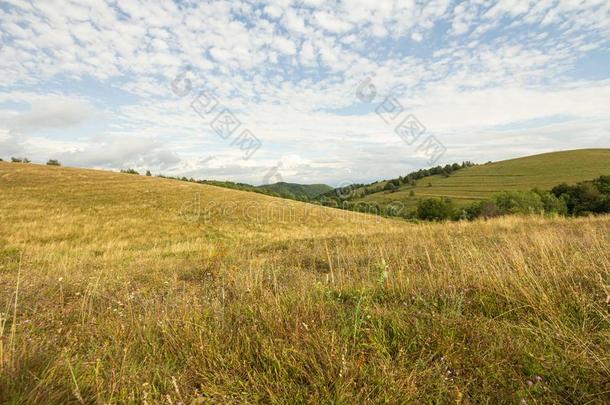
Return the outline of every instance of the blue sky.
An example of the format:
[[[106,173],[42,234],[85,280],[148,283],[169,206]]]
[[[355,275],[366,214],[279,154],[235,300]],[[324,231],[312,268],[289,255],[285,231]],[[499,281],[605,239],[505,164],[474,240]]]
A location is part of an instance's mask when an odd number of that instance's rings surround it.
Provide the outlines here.
[[[606,1],[540,1],[518,0],[496,1],[288,0],[266,1],[53,1],[0,0],[0,157],[26,156],[38,163],[54,157],[66,165],[118,170],[127,167],[164,174],[261,183],[271,168],[278,167],[282,180],[307,183],[324,182],[332,185],[391,178],[426,166],[465,160],[484,162],[549,151],[591,147],[610,147],[610,3]],[[404,141],[395,131],[398,124],[414,118],[426,130],[412,143]],[[218,107],[203,117],[193,109],[192,104],[205,89]],[[396,119],[387,121],[377,113],[387,100],[397,109]],[[237,128],[217,126],[227,122],[224,108],[240,123]],[[435,157],[421,144],[430,138],[439,144]],[[365,98],[358,90],[371,90]]]

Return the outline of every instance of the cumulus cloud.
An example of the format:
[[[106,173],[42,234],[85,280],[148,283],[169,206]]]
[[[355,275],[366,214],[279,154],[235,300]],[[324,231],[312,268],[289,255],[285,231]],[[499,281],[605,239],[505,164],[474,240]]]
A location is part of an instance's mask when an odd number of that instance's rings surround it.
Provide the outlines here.
[[[129,136],[114,136],[100,141],[94,139],[83,145],[74,147],[72,150],[60,153],[56,156],[63,162],[69,165],[94,167],[119,168],[127,167],[138,168],[147,168],[153,166],[160,169],[165,169],[174,166],[180,162],[180,158],[173,152],[164,150],[162,145],[144,138]]]
[[[86,2],[66,0],[60,3],[6,1],[0,12],[0,154],[25,154],[41,161],[52,155],[70,164],[99,167],[143,167],[176,175],[198,175],[259,183],[267,169],[282,162],[284,176],[291,181],[335,182],[349,176],[354,181],[367,181],[401,174],[428,164],[375,113],[388,94],[396,96],[405,111],[416,116],[448,149],[443,161],[500,159],[537,151],[585,146],[608,146],[610,92],[609,73],[605,67],[610,59],[610,3],[606,1],[440,0],[425,1],[313,0],[289,0],[188,2],[131,0]],[[241,124],[232,137],[223,140],[209,124],[216,115],[203,116],[192,109],[192,102],[205,89],[214,90],[212,105],[229,110]],[[261,140],[261,149],[247,162],[233,139],[247,129]],[[363,101],[355,92],[366,78],[373,98]],[[182,72],[188,72],[181,82],[183,91],[174,92],[172,84]]]
[[[30,110],[17,114],[10,119],[9,126],[15,130],[26,131],[42,129],[61,128],[65,128],[75,126],[94,119],[100,118],[101,114],[90,104],[84,101],[69,99],[51,99],[48,98],[32,102]]]

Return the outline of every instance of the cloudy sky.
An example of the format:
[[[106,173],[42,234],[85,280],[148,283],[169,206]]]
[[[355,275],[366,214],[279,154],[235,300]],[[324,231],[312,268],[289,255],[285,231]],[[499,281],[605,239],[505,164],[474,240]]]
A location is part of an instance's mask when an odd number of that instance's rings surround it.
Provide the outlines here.
[[[136,0],[0,0],[0,157],[26,156],[38,163],[54,157],[66,165],[111,169],[132,168],[166,174],[259,183],[280,180],[308,183],[323,182],[332,185],[394,177],[431,164],[468,160],[483,162],[555,150],[591,147],[610,147],[610,1],[602,0],[415,1],[411,0],[140,1]]]

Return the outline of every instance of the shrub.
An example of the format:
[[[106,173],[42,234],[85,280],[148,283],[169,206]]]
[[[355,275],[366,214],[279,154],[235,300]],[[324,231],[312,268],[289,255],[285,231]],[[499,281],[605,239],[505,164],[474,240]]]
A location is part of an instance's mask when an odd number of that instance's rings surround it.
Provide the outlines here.
[[[602,176],[592,181],[582,182],[571,186],[564,183],[553,188],[551,192],[554,196],[565,202],[568,214],[577,216],[592,213],[605,213],[610,212],[610,176]]]
[[[539,194],[531,191],[512,191],[510,192],[503,192],[494,197],[494,201],[501,214],[531,214],[544,212],[544,205]]]
[[[484,218],[486,219],[495,217],[501,215],[501,213],[497,206],[495,202],[490,200],[485,200],[473,204],[469,207],[465,208],[462,214],[462,218],[465,219],[472,220],[478,218]]]
[[[549,192],[537,190],[532,190],[540,196],[542,202],[545,213],[550,214],[567,215],[568,211],[567,206],[565,200],[557,197],[553,194]]]
[[[130,168],[128,169],[122,169],[121,172],[122,173],[130,174],[134,174],[139,175],[139,171],[138,173],[136,170]]]
[[[601,176],[597,179],[593,180],[593,183],[600,192],[600,193],[610,195],[610,175],[606,176]]]
[[[451,219],[456,216],[456,211],[453,202],[447,198],[435,198],[431,199],[426,199],[418,201],[417,212],[418,218],[423,220],[440,221]]]
[[[152,177],[152,172],[151,174],[150,170],[147,170],[146,172],[146,176],[150,177],[151,175]]]
[[[49,159],[49,160],[46,164],[46,165],[53,166],[61,166],[60,162],[58,160],[54,159]]]
[[[397,190],[399,188],[392,182],[387,182],[383,188],[384,191],[392,191],[392,192]]]

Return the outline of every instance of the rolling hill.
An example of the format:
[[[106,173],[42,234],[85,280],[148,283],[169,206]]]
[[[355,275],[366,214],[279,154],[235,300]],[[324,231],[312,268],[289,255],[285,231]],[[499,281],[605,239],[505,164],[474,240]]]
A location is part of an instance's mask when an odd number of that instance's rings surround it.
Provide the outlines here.
[[[382,204],[399,201],[413,207],[421,198],[449,197],[459,205],[466,205],[476,201],[488,198],[502,191],[529,190],[535,188],[547,190],[563,182],[570,184],[610,174],[610,149],[584,149],[549,153],[484,164],[458,170],[447,177],[442,175],[430,176],[417,180],[415,186],[404,184],[395,191],[383,191],[363,196],[360,189],[355,189],[353,201]],[[366,187],[370,188],[384,185],[384,181]]]
[[[285,198],[289,198],[301,200],[310,200],[333,189],[332,187],[324,184],[313,184],[309,185],[281,182],[272,184],[257,186],[258,189],[267,190]]]
[[[506,217],[487,221],[414,224],[205,184],[95,170],[0,162],[0,403],[358,403],[364,400],[375,403],[518,403],[525,399],[534,403],[608,403],[610,374],[608,299],[610,275],[610,217],[580,218]]]

